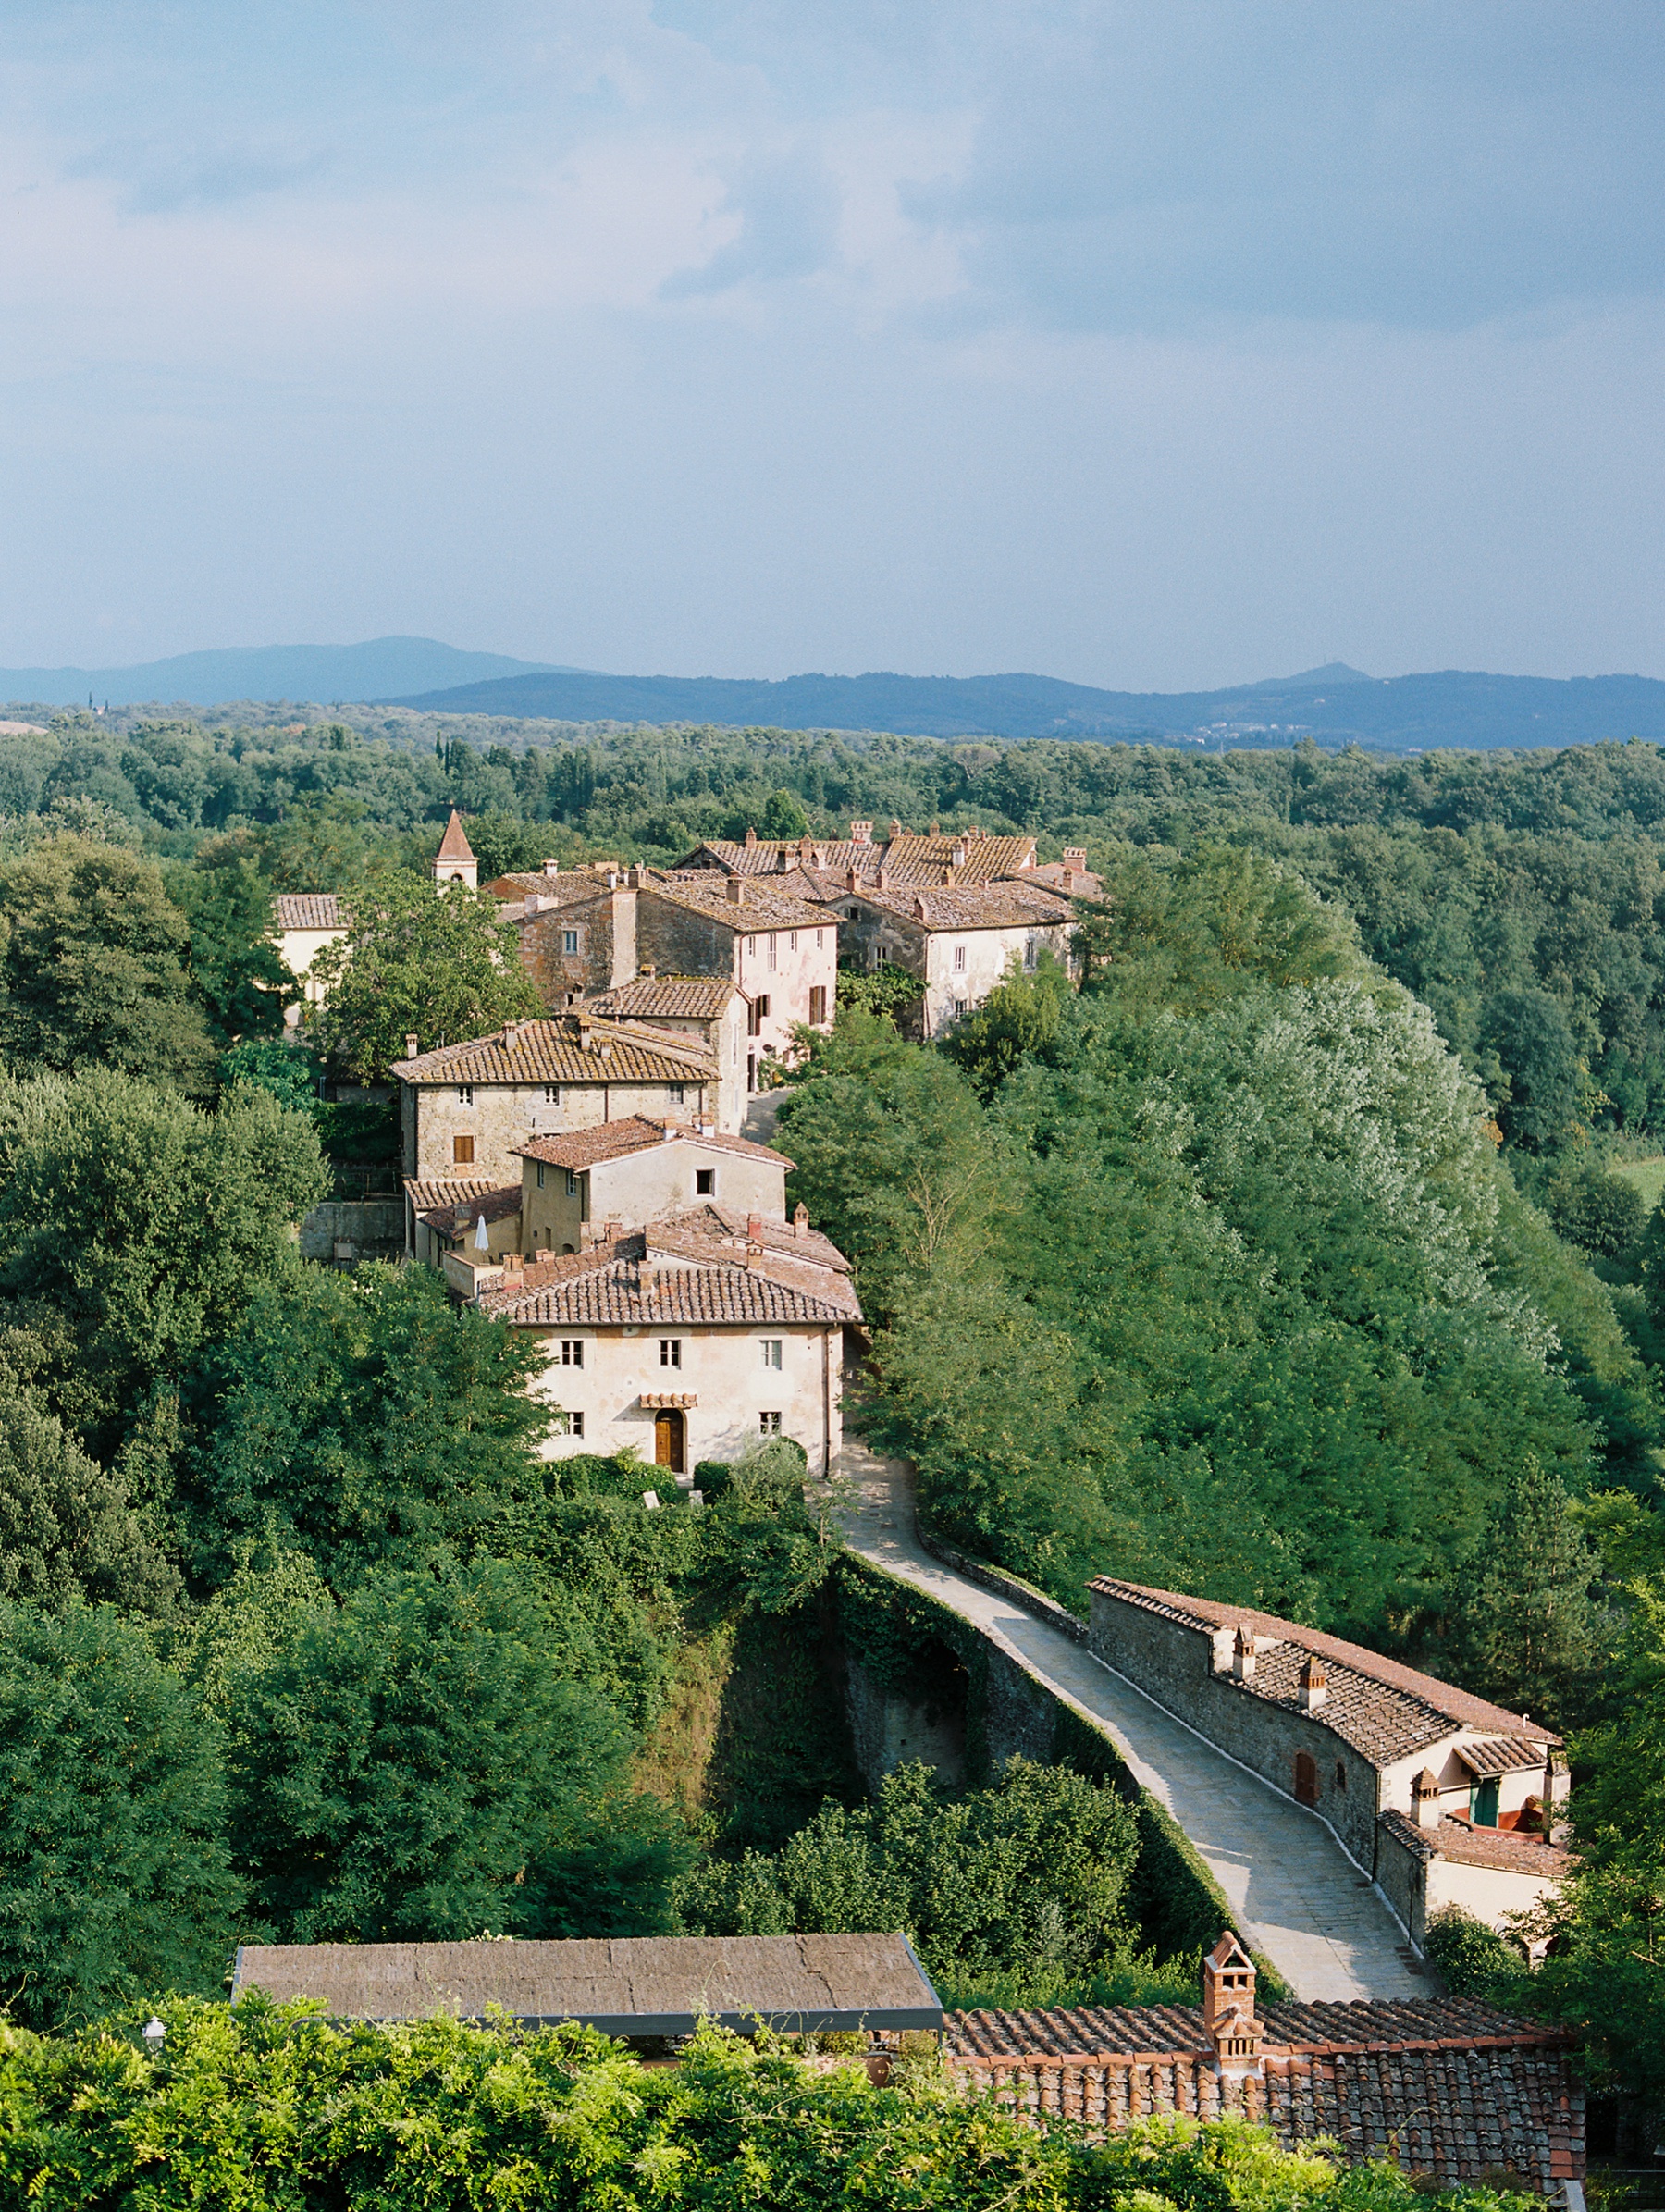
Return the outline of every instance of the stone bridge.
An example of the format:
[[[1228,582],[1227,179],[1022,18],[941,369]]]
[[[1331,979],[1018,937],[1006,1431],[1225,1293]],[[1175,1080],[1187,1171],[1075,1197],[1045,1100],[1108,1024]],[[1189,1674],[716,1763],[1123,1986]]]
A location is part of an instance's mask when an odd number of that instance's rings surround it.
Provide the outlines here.
[[[1417,1957],[1383,1896],[1319,1819],[1205,1740],[1091,1653],[1062,1621],[1054,1625],[974,1576],[928,1552],[917,1532],[911,1471],[905,1462],[882,1459],[852,1439],[834,1463],[834,1479],[842,1477],[839,1522],[850,1551],[970,1623],[1029,1684],[1107,1734],[1141,1786],[1172,1816],[1221,1890],[1239,1930],[1303,2001],[1405,1998],[1429,1994]],[[933,1757],[931,1742],[908,1743],[905,1724],[893,1749]]]

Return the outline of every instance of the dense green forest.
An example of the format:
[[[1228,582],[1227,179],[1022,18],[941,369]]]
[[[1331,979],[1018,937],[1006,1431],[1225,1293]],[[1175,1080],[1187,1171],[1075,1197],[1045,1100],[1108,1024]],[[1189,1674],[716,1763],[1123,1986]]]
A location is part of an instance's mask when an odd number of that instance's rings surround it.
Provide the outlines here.
[[[955,1996],[1178,1994],[1188,1962],[1153,1950],[1123,1800],[1068,1768],[1006,1770],[948,1798],[912,1775],[867,1801],[826,1687],[847,1572],[783,1454],[714,1478],[709,1514],[643,1513],[638,1467],[541,1458],[521,1348],[419,1271],[304,1267],[290,1228],[365,1144],[364,1109],[319,1088],[368,1069],[345,1017],[308,1054],[280,1042],[283,982],[265,935],[276,889],[347,889],[396,936],[400,991],[453,990],[457,953],[413,890],[455,803],[487,871],[555,855],[675,858],[703,834],[842,830],[850,816],[1033,829],[1043,855],[1085,843],[1106,896],[1082,917],[1085,974],[1015,977],[936,1051],[853,1002],[810,1054],[786,1108],[796,1192],[854,1257],[875,1341],[863,1422],[919,1460],[925,1509],[945,1532],[1077,1603],[1093,1570],[1251,1600],[1389,1649],[1572,1730],[1587,1847],[1552,1967],[1511,2000],[1554,2006],[1585,2033],[1593,2066],[1665,2092],[1655,1969],[1632,1970],[1663,1887],[1665,1547],[1659,1531],[1665,1238],[1632,1172],[1665,1147],[1665,760],[1653,746],[1385,763],[1359,757],[697,732],[575,732],[512,747],[411,717],[228,729],[68,719],[0,752],[0,1970],[16,2020],[56,2030],[165,1986],[214,1993],[232,1939],[832,1925],[894,1911]]]

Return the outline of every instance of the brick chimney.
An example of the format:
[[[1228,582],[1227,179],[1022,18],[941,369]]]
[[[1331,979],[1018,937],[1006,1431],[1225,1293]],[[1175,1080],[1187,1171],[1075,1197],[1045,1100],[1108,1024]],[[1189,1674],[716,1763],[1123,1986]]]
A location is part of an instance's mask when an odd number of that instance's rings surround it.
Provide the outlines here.
[[[646,1253],[638,1263],[637,1275],[637,1287],[640,1297],[645,1301],[651,1298],[656,1288],[658,1270],[657,1262]]]
[[[1327,1675],[1323,1661],[1314,1654],[1310,1654],[1301,1665],[1297,1692],[1297,1704],[1301,1711],[1314,1712],[1322,1707],[1327,1698]]]
[[[1233,1646],[1231,1671],[1233,1679],[1246,1683],[1252,1681],[1255,1674],[1256,1657],[1254,1639],[1243,1625],[1239,1624]]]
[[[748,852],[756,849],[758,841],[755,827],[747,826],[744,841],[746,848]]]
[[[737,906],[744,903],[744,888],[742,880],[738,875],[729,877],[726,882],[726,896],[729,902]]]
[[[861,846],[871,844],[872,822],[852,820],[850,826],[850,836],[852,843]]]
[[[1085,848],[1076,847],[1065,847],[1062,855],[1064,866],[1078,872],[1085,872],[1087,868],[1087,854]]]
[[[1424,1768],[1414,1778],[1412,1785],[1412,1816],[1416,1825],[1423,1829],[1437,1829],[1440,1823],[1441,1812],[1437,1781],[1431,1769]]]
[[[793,1229],[795,1237],[802,1238],[808,1233],[808,1216],[806,1205],[800,1201],[796,1206],[793,1217]]]
[[[604,1225],[604,1233],[606,1241],[610,1242],[617,1242],[623,1236],[624,1228],[621,1219],[609,1219]]]
[[[1203,2029],[1214,2046],[1215,2063],[1221,2074],[1245,2074],[1261,2071],[1261,2027],[1254,2011],[1256,1971],[1245,1946],[1228,1930],[1203,1961]]]
[[[524,1256],[517,1253],[504,1254],[502,1263],[505,1278],[515,1278],[523,1275],[524,1265]]]
[[[893,818],[889,825],[889,835],[891,840],[897,839],[905,834],[903,825],[899,820]]]
[[[813,863],[815,857],[815,849],[813,838],[807,832],[798,842],[798,857],[800,863],[808,866]]]

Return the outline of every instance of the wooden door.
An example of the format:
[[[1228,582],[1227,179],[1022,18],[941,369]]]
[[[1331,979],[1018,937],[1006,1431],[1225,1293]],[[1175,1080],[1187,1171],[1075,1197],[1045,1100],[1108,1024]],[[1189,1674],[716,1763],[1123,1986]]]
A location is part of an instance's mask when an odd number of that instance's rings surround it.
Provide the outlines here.
[[[1318,1780],[1315,1761],[1309,1753],[1302,1751],[1296,1754],[1295,1761],[1294,1792],[1297,1803],[1315,1808],[1318,1800]]]
[[[684,1472],[684,1416],[679,1409],[660,1409],[655,1415],[655,1464],[674,1474]]]

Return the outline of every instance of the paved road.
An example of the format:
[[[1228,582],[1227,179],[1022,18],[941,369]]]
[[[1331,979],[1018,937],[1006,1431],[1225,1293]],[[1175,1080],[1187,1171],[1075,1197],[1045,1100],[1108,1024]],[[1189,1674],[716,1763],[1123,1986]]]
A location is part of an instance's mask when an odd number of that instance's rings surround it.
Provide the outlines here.
[[[1198,1736],[1063,1633],[956,1574],[924,1551],[915,1531],[911,1474],[906,1463],[880,1458],[853,1439],[834,1462],[834,1476],[845,1478],[839,1516],[849,1546],[879,1565],[944,1601],[1014,1655],[1043,1684],[1106,1726],[1139,1781],[1170,1810],[1213,1872],[1238,1919],[1239,1930],[1274,1963],[1301,1998],[1310,2001],[1400,1998],[1429,1995],[1397,1921],[1322,1823]]]

